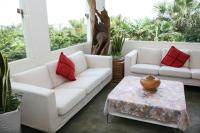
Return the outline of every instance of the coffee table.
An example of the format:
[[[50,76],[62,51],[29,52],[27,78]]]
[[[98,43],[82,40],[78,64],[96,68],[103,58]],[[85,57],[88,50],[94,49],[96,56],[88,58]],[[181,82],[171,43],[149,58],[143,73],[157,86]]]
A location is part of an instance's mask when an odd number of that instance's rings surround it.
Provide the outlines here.
[[[140,83],[140,78],[132,76],[126,76],[109,94],[105,103],[104,112],[107,116],[110,115],[141,121],[170,127],[179,129],[183,131],[189,126],[189,120],[186,108],[185,96],[184,91],[184,87],[183,83],[174,81],[162,80],[160,86],[156,92],[150,92],[143,89]]]

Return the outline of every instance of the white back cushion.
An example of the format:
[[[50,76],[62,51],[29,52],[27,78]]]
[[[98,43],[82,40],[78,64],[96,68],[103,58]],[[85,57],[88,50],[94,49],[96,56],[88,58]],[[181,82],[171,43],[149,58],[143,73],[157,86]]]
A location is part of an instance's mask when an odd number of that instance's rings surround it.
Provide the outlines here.
[[[161,50],[159,49],[143,48],[139,48],[138,51],[137,60],[137,64],[147,64],[160,65],[161,59]]]
[[[195,51],[191,51],[190,54],[190,67],[193,68],[200,68],[200,50],[193,50]]]
[[[78,51],[80,52],[77,52],[73,54],[68,56],[68,57],[75,65],[75,75],[77,75],[82,72],[86,70],[87,68],[87,64],[84,53],[82,51]]]
[[[165,57],[169,50],[170,49],[164,48],[166,49],[162,49],[162,59],[161,60]],[[182,49],[179,50],[185,53],[190,55],[190,50]],[[189,67],[190,57],[185,63],[183,67]],[[163,64],[162,63],[162,65],[163,65]]]
[[[57,62],[59,61],[55,60],[57,61],[53,61],[46,64],[46,66],[48,70],[49,74],[53,84],[54,88],[60,85],[66,81],[68,80],[66,79],[61,76],[56,74]]]
[[[21,82],[23,83],[37,86],[51,89],[52,87],[53,89],[53,84],[50,77],[49,73],[46,67],[47,66],[41,66],[43,67],[39,67],[32,69],[31,69],[27,71],[16,74],[12,76],[13,80],[17,82]]]

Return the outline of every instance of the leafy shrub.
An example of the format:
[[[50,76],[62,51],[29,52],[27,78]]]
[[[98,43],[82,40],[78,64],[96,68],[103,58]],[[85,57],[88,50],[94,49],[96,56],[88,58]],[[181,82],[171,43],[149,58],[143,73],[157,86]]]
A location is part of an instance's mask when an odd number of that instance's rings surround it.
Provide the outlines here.
[[[69,26],[66,26],[59,29],[59,28],[53,26],[49,26],[50,37],[51,41],[51,50],[58,50],[56,49],[64,48],[69,46],[74,45],[77,43],[84,42],[87,40],[86,30],[86,26],[84,24],[84,19],[79,19],[81,20],[70,20],[69,22]],[[19,60],[17,59],[22,59],[26,57],[26,51],[22,29],[22,25],[13,26],[15,25],[11,26],[0,26],[0,51],[7,57],[9,62],[12,61]]]
[[[22,26],[20,25],[14,26],[15,25],[11,26],[1,26],[0,29],[0,50],[6,57],[7,55],[8,61],[13,61],[19,59],[25,58],[26,57],[24,41],[22,30]]]
[[[86,42],[87,38],[86,31],[86,26],[84,24],[84,19],[79,19],[81,20],[70,20],[69,22],[69,26],[68,26],[57,28],[53,26],[49,26],[50,37],[51,41],[51,50],[56,50],[62,48],[69,47],[67,46],[75,45],[77,43]]]
[[[113,17],[111,17],[111,36],[113,36],[118,33],[116,32],[123,31],[126,37],[126,38],[130,39],[146,41],[167,41],[196,42],[200,42],[200,2],[196,0],[176,0],[173,2],[166,2],[166,1],[156,4],[154,8],[157,12],[158,16],[154,19],[152,19],[146,18],[138,20],[132,20],[132,21],[128,18],[122,17],[121,15]]]

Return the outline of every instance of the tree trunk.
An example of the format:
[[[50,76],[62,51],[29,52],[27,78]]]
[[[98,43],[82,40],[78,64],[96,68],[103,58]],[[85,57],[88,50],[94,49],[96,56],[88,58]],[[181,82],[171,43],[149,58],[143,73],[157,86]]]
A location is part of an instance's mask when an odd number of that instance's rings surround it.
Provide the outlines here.
[[[94,0],[88,0],[88,2],[90,10],[90,20],[91,24],[92,40],[92,46],[91,53],[97,55],[107,55],[110,43],[110,19],[108,15],[106,10],[105,9],[102,11],[97,11],[96,6],[96,1]]]

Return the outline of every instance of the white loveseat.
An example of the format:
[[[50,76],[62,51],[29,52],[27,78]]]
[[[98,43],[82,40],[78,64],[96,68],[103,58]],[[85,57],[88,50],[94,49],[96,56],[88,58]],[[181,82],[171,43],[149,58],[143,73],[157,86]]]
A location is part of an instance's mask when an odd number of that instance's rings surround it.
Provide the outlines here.
[[[108,56],[86,55],[80,51],[68,56],[75,64],[76,81],[67,81],[63,78],[55,74],[57,61],[55,61],[48,63],[43,66],[39,67],[20,73],[16,74],[12,76],[12,86],[15,92],[19,92],[23,94],[22,101],[21,109],[22,113],[22,124],[47,132],[55,132],[59,129],[72,117],[92,99],[103,87],[111,81],[112,75],[112,57]]]
[[[161,60],[164,58],[167,53],[168,49],[148,48],[138,48],[128,53],[125,57],[125,75],[132,75],[142,77],[148,74],[152,74],[156,76],[161,79],[167,79],[171,80],[180,81],[184,83],[185,85],[200,86],[200,51],[196,50],[194,50],[180,49],[184,52],[189,54],[190,55],[190,59],[185,63],[183,67],[179,68],[171,67],[161,64]]]

